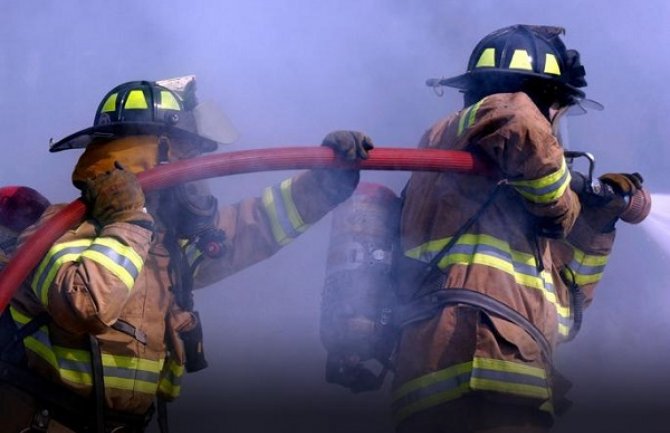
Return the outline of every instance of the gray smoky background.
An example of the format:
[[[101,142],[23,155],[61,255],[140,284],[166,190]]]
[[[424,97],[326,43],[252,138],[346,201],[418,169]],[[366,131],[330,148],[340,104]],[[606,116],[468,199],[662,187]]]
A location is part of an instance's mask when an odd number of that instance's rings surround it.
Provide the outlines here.
[[[389,0],[182,1],[172,0],[5,1],[0,2],[0,185],[24,184],[38,189],[53,202],[69,202],[78,196],[69,178],[80,151],[48,152],[49,137],[57,139],[91,125],[98,103],[106,92],[121,82],[143,79],[156,80],[195,73],[200,100],[216,100],[240,131],[239,141],[218,151],[319,145],[327,131],[352,128],[367,132],[379,147],[414,147],[425,130],[439,118],[461,107],[461,96],[449,88],[441,98],[425,85],[425,79],[463,73],[471,50],[481,37],[498,28],[518,23],[565,26],[567,46],[580,50],[587,73],[587,96],[604,104],[606,110],[568,119],[570,149],[593,152],[597,159],[596,171],[641,172],[653,193],[668,193],[670,104],[667,81],[670,68],[670,1],[575,0],[549,1],[533,0],[411,1]],[[209,369],[184,377],[182,397],[170,406],[171,432],[390,432],[388,384],[379,392],[357,395],[324,381],[325,354],[318,335],[320,295],[323,286],[330,222],[330,215],[273,257],[196,294],[196,305],[203,318]],[[620,224],[617,244],[579,336],[556,353],[556,367],[572,381],[573,408],[555,424],[558,432],[632,432],[669,431],[670,411],[670,289],[665,241],[650,228]],[[221,203],[232,203],[294,173],[272,172],[213,179],[210,183]],[[399,193],[409,174],[397,172],[364,172],[362,180],[381,183]]]

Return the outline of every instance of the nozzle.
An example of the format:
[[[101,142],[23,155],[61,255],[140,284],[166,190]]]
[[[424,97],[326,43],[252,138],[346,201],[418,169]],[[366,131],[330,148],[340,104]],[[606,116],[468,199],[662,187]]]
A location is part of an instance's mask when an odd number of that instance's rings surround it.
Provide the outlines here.
[[[651,194],[644,188],[643,188],[636,191],[633,195],[629,197],[627,206],[620,216],[621,220],[631,224],[637,224],[641,222],[649,215],[651,208]]]

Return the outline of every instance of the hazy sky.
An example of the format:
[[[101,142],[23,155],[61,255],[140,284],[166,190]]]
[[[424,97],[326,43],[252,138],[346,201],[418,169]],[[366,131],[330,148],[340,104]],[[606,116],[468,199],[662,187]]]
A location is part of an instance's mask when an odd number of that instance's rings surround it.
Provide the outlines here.
[[[461,74],[475,42],[494,29],[517,23],[559,25],[567,28],[566,45],[580,50],[587,73],[587,95],[605,104],[606,110],[570,119],[570,147],[595,153],[598,171],[640,171],[653,192],[669,193],[670,153],[665,142],[670,135],[670,101],[666,84],[670,55],[670,3],[665,1],[566,0],[559,2],[534,0],[406,1],[394,0],[180,1],[170,0],[4,1],[0,5],[0,141],[5,154],[0,172],[0,184],[25,184],[39,189],[54,202],[73,200],[77,193],[68,180],[80,151],[47,152],[49,137],[57,139],[91,125],[99,101],[109,89],[127,80],[155,80],[187,74],[197,74],[200,100],[217,100],[240,131],[241,139],[230,150],[296,145],[317,146],[326,133],[335,129],[360,129],[371,135],[379,147],[412,147],[433,122],[461,106],[460,94],[448,88],[441,99],[424,85],[426,78]],[[196,295],[204,323],[210,369],[186,378],[183,398],[173,405],[174,433],[196,431],[189,415],[208,426],[201,431],[271,431],[388,432],[385,393],[356,396],[323,382],[324,353],[318,338],[318,317],[330,220],[326,217],[309,232],[271,259]],[[605,396],[618,403],[667,401],[670,396],[670,334],[670,292],[666,254],[654,240],[654,231],[622,225],[611,262],[577,340],[559,349],[558,366],[575,384],[572,395],[575,406],[558,427],[573,432],[576,420]],[[262,187],[278,181],[292,173],[270,173],[213,180],[212,184],[223,203],[259,193]],[[627,422],[644,422],[644,415],[619,413],[595,414],[599,427],[589,431],[635,431]],[[401,173],[364,173],[363,180],[381,182],[399,191],[408,175]]]

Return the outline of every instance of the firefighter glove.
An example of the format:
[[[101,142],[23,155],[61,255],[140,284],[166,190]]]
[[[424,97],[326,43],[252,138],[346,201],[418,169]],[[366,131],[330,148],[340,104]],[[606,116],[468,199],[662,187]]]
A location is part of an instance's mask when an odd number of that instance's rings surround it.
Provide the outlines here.
[[[146,228],[151,228],[154,219],[144,210],[145,202],[145,197],[138,179],[132,172],[125,170],[120,163],[115,162],[115,168],[102,174],[97,175],[86,180],[83,192],[83,198],[88,205],[90,215],[102,226],[117,222],[128,222],[137,224]]]
[[[332,132],[326,135],[322,142],[322,146],[331,148],[339,159],[347,161],[354,161],[368,158],[368,151],[374,147],[371,138],[360,132],[343,130]],[[322,190],[332,203],[340,203],[349,197],[358,184],[360,177],[360,173],[358,169],[315,169],[313,171]]]
[[[368,151],[374,148],[371,138],[363,133],[356,131],[341,130],[332,132],[326,135],[322,142],[322,146],[331,147],[337,156],[345,160],[352,161],[368,158]]]
[[[603,182],[599,179],[592,181],[585,175],[576,171],[571,171],[571,178],[570,187],[579,197],[581,203],[588,206],[599,207],[605,206],[618,197],[618,196],[612,186]]]
[[[629,174],[625,173],[608,173],[603,175],[599,178],[601,182],[611,186],[617,193],[628,196],[635,194],[638,190],[642,189],[643,177],[638,173]]]

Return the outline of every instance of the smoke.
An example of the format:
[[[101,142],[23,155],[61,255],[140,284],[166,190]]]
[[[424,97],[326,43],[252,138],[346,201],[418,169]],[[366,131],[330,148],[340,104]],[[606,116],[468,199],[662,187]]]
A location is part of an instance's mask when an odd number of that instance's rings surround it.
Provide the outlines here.
[[[607,109],[570,120],[570,148],[592,152],[597,158],[596,175],[609,171],[641,172],[654,195],[654,213],[641,227],[621,225],[616,246],[593,305],[586,313],[582,334],[559,351],[557,365],[575,384],[570,395],[576,404],[558,427],[577,432],[577,421],[588,409],[614,406],[618,410],[592,411],[599,424],[589,431],[653,431],[641,410],[628,410],[623,394],[638,397],[636,409],[653,398],[668,401],[670,373],[664,363],[670,356],[667,248],[668,150],[670,99],[666,90],[670,33],[670,2],[655,0],[632,6],[630,2],[569,0],[548,3],[529,0],[428,1],[368,0],[205,1],[188,3],[177,0],[57,2],[21,1],[0,5],[0,37],[4,43],[0,55],[0,141],[4,150],[0,184],[25,184],[41,191],[53,202],[70,201],[78,195],[68,179],[80,152],[47,153],[49,137],[57,139],[91,125],[100,98],[115,85],[135,79],[155,80],[193,73],[197,75],[200,100],[213,99],[224,109],[241,134],[240,141],[222,151],[295,145],[316,146],[327,132],[336,129],[360,129],[369,134],[378,146],[411,147],[432,123],[461,106],[461,95],[448,89],[441,99],[424,85],[426,79],[463,73],[470,51],[485,33],[516,22],[565,26],[567,47],[579,49],[587,72],[587,94]],[[330,223],[330,215],[275,256],[195,295],[203,321],[210,369],[185,377],[183,397],[170,408],[175,432],[214,431],[391,431],[386,391],[359,396],[323,382],[325,355],[318,338],[318,317]],[[251,196],[294,173],[265,173],[212,180],[212,187],[223,204]],[[363,180],[383,183],[399,193],[408,175],[401,173],[363,173]],[[609,399],[611,406],[592,403]]]

